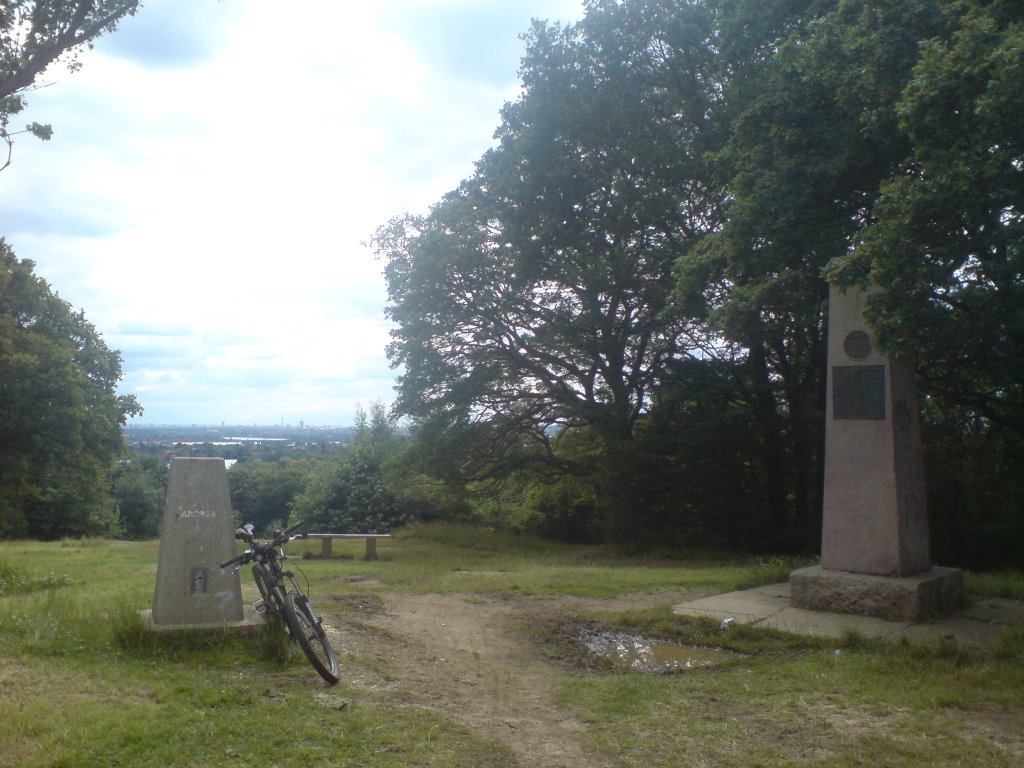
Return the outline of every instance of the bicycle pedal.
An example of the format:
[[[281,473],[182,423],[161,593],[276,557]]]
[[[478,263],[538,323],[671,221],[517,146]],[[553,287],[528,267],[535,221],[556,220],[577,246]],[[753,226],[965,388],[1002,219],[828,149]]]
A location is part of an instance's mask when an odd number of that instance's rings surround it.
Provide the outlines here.
[[[267,605],[263,599],[259,599],[252,604],[253,610],[258,614],[262,614],[266,613],[267,609]]]

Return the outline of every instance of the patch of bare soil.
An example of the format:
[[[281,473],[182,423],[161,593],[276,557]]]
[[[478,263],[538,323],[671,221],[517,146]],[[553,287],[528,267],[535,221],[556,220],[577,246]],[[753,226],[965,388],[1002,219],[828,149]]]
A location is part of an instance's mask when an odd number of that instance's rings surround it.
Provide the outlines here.
[[[514,599],[488,600],[439,595],[389,596],[383,601],[374,596],[351,595],[338,597],[350,608],[338,616],[328,602],[322,606],[338,627],[333,637],[340,654],[377,659],[373,670],[346,676],[345,682],[388,694],[398,703],[440,710],[481,736],[510,746],[522,765],[540,768],[570,768],[607,765],[599,755],[585,753],[580,736],[585,728],[572,713],[556,705],[553,684],[558,672],[528,642],[509,630],[512,622],[538,612],[544,614],[555,606],[544,600],[534,604]],[[380,673],[381,669],[389,670],[386,679]]]

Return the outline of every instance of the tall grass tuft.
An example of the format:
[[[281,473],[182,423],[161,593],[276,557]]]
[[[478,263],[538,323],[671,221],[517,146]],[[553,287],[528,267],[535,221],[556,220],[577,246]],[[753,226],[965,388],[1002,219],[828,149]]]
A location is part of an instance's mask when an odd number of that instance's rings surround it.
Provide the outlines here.
[[[140,612],[126,601],[122,601],[110,614],[113,637],[118,646],[127,651],[140,654],[152,652],[153,648],[154,633],[147,628]]]
[[[38,575],[20,570],[4,561],[0,561],[0,596],[24,594],[40,590],[51,590],[71,584],[70,578],[66,575],[53,573]]]
[[[1014,626],[1005,632],[993,649],[993,654],[996,659],[1004,661],[1024,661],[1024,626]]]
[[[1024,600],[1024,572],[1013,572],[1006,571],[1002,572],[979,573],[971,572],[966,573],[965,586],[967,592],[981,598],[1003,598],[1017,600]]]
[[[290,653],[290,638],[281,620],[276,616],[268,616],[266,624],[260,633],[258,639],[258,647],[260,656],[268,661],[282,666],[288,661]]]
[[[795,570],[809,566],[816,563],[816,559],[793,557],[776,556],[767,558],[761,558],[748,568],[735,587],[740,590],[765,585],[788,581],[789,575]]]
[[[271,616],[264,626],[251,631],[236,632],[218,628],[165,632],[155,632],[149,627],[139,611],[127,602],[123,602],[110,615],[113,638],[117,646],[132,656],[157,658],[167,660],[182,660],[194,654],[209,656],[210,652],[224,652],[244,657],[254,655],[280,666],[285,664],[290,658],[289,636],[280,621]]]

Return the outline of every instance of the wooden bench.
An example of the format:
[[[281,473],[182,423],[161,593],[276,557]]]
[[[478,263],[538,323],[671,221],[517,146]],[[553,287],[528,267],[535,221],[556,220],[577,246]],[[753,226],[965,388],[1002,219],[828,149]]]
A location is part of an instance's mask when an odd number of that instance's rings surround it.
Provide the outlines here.
[[[391,538],[391,534],[380,534],[372,533],[368,534],[338,533],[307,533],[304,538],[321,540],[321,557],[328,558],[332,556],[332,541],[336,539],[366,539],[365,560],[378,560],[376,547],[377,539]]]

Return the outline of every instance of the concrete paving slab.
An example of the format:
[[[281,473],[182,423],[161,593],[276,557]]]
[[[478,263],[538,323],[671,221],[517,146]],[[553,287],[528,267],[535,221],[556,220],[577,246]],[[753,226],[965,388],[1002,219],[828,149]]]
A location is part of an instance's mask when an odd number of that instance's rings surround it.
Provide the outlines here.
[[[957,614],[961,616],[988,623],[1003,624],[1024,624],[1024,602],[998,598],[993,598],[979,601]]]
[[[995,642],[1006,630],[1008,625],[983,622],[956,615],[938,622],[926,624],[914,624],[902,631],[901,636],[912,642],[923,644],[950,644],[964,646],[980,646]]]
[[[890,620],[866,616],[820,612],[796,608],[791,605],[789,583],[781,583],[704,598],[673,606],[673,613],[679,615],[708,616],[721,621],[731,619],[738,623],[752,623],[794,633],[837,638],[852,630],[866,637],[896,639],[902,638],[919,643],[948,642],[963,645],[977,645],[995,641],[1010,625],[1024,625],[1024,602],[1008,600],[985,600],[943,619],[925,622]]]
[[[788,607],[766,619],[766,625],[779,630],[800,634],[838,638],[849,632],[855,632],[870,638],[892,638],[906,629],[909,623],[889,621],[875,617],[826,613],[797,608]]]
[[[701,599],[675,606],[672,611],[677,614],[704,615],[720,619],[731,618],[738,623],[752,623],[761,622],[790,605],[788,584],[777,584],[724,594]]]

